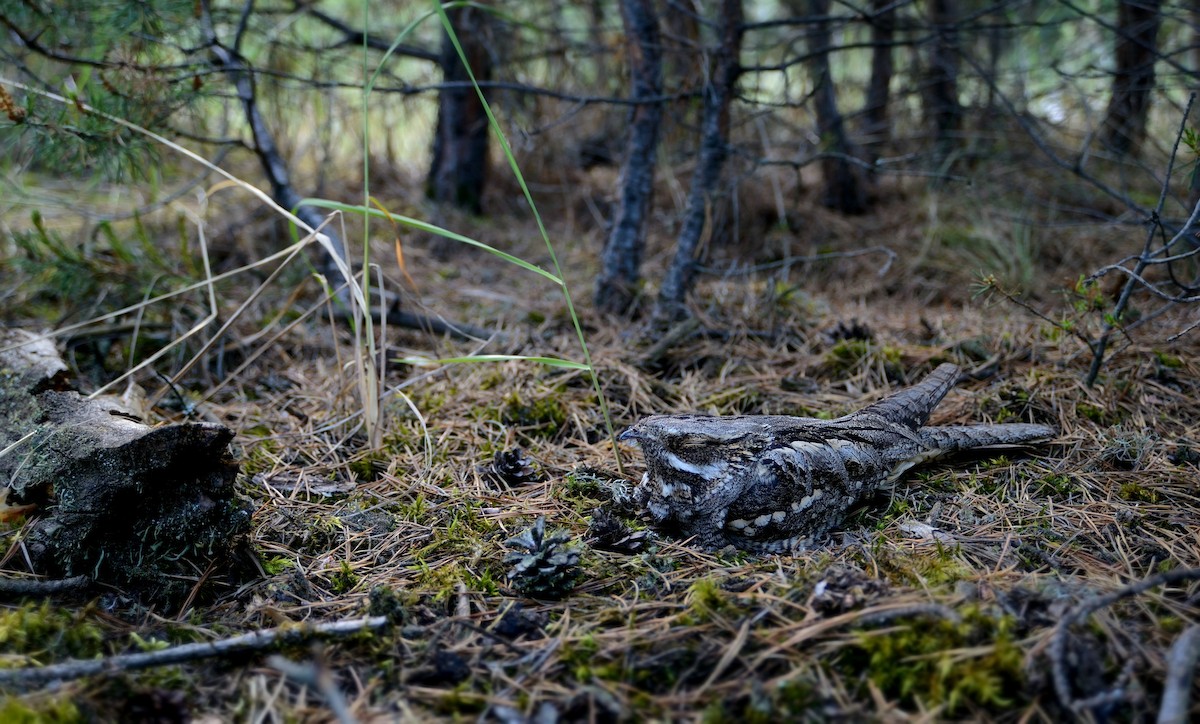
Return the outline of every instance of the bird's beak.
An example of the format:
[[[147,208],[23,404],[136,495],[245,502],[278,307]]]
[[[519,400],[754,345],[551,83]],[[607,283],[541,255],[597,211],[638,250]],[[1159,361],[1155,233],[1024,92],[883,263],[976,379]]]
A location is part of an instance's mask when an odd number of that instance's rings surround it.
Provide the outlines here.
[[[637,444],[641,437],[640,433],[637,427],[635,426],[627,429],[617,436],[618,441],[626,442],[632,444]]]

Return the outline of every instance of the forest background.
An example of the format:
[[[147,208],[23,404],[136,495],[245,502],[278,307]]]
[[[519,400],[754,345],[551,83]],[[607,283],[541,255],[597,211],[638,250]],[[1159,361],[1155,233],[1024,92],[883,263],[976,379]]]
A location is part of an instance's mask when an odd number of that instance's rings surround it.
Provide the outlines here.
[[[531,719],[1026,718],[1188,716],[1167,682],[1195,678],[1197,536],[1197,156],[1192,93],[1200,73],[1200,9],[1183,2],[617,0],[447,3],[11,1],[0,3],[0,170],[0,310],[6,325],[52,333],[80,389],[141,396],[150,421],[205,419],[233,430],[238,492],[252,514],[226,560],[179,575],[179,592],[131,593],[97,561],[88,590],[41,603],[16,595],[0,622],[12,669],[101,657],[113,662],[107,674],[62,674],[57,688],[14,673],[3,706],[13,717],[142,719]],[[940,422],[1029,421],[1054,424],[1063,434],[1049,449],[929,468],[863,509],[824,547],[789,557],[703,551],[647,531],[622,493],[642,468],[611,436],[643,415],[666,412],[839,415],[913,381],[944,360],[967,371]],[[136,672],[121,657],[263,630],[300,631],[305,645],[276,639],[211,660],[157,661]],[[7,523],[4,569],[26,579],[20,516]],[[318,647],[306,642],[349,620],[354,638]],[[527,561],[552,562],[542,579],[520,572]]]

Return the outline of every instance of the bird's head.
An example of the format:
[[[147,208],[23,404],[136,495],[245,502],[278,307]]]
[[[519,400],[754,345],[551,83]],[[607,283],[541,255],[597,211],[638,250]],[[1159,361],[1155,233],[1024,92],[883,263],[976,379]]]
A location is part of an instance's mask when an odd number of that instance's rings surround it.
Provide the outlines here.
[[[644,455],[647,471],[636,492],[636,498],[658,523],[677,522],[685,528],[687,520],[728,504],[744,486],[739,483],[754,459],[766,446],[770,437],[769,418],[758,416],[719,417],[695,415],[661,415],[646,418],[623,432],[618,439],[639,446]]]

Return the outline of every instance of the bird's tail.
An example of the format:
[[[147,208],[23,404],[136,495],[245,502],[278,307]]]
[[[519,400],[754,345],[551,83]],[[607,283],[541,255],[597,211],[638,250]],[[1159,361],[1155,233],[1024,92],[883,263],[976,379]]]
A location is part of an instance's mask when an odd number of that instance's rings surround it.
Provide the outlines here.
[[[921,427],[917,432],[924,443],[941,454],[949,454],[979,448],[1028,445],[1048,441],[1057,436],[1057,430],[1046,425],[1021,423]]]
[[[900,424],[915,429],[926,423],[932,411],[959,379],[959,369],[955,364],[945,363],[940,365],[919,383],[864,408],[854,415],[874,415],[893,423]]]

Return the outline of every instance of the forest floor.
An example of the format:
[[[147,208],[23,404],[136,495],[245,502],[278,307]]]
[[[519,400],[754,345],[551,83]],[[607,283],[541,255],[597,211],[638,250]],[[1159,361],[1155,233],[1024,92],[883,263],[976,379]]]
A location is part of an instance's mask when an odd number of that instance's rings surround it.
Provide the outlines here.
[[[918,380],[941,361],[957,362],[966,375],[936,411],[933,424],[1024,421],[1053,424],[1061,434],[1049,445],[921,466],[857,510],[823,545],[787,556],[706,550],[652,533],[619,501],[645,469],[636,449],[613,448],[587,372],[515,361],[423,367],[392,363],[385,379],[401,391],[385,400],[383,446],[372,450],[352,430],[358,411],[348,332],[318,311],[265,348],[263,330],[283,329],[278,312],[317,302],[319,288],[301,271],[258,302],[186,383],[197,414],[234,428],[242,467],[238,489],[254,504],[250,577],[211,575],[209,597],[174,611],[148,611],[112,592],[95,599],[10,603],[0,613],[0,634],[12,666],[153,650],[277,627],[287,630],[381,614],[392,624],[346,637],[73,680],[7,695],[0,718],[267,722],[332,720],[339,704],[360,721],[877,720],[1063,721],[1056,675],[1072,699],[1112,692],[1094,714],[1141,721],[1159,708],[1171,642],[1197,617],[1197,581],[1186,578],[1086,609],[1080,604],[1152,576],[1200,566],[1200,334],[1165,340],[1188,324],[1187,310],[1168,311],[1117,344],[1094,387],[1082,384],[1092,356],[1073,334],[995,295],[976,294],[979,269],[1034,293],[1030,302],[1084,335],[1097,331],[1108,292],[1074,289],[1078,276],[1141,248],[1145,231],[1135,223],[1037,229],[1021,239],[995,213],[914,190],[881,212],[854,220],[806,208],[802,232],[741,228],[741,242],[713,247],[692,303],[703,329],[654,354],[638,322],[602,317],[588,304],[601,239],[584,201],[544,211],[577,300],[600,384],[617,430],[648,414],[686,411],[839,416]],[[407,304],[499,332],[492,340],[459,341],[389,328],[388,359],[510,353],[582,359],[559,289],[476,250],[433,253],[408,236],[405,265],[420,287]],[[580,551],[578,581],[559,601],[529,598],[508,577],[507,544],[541,517]],[[510,218],[442,222],[536,263],[549,263],[533,226],[514,211]],[[651,289],[669,257],[671,235],[660,228],[645,261]],[[221,249],[225,263],[245,263],[247,229]],[[378,261],[390,263],[392,240],[381,238]],[[836,255],[883,246],[895,254]],[[234,380],[228,369],[262,351]],[[245,298],[229,287],[227,315]]]

